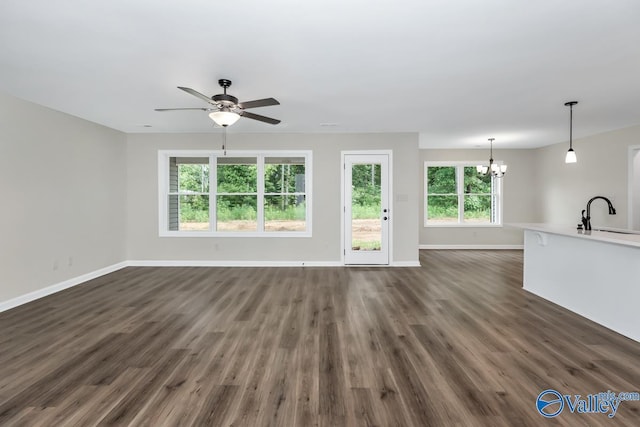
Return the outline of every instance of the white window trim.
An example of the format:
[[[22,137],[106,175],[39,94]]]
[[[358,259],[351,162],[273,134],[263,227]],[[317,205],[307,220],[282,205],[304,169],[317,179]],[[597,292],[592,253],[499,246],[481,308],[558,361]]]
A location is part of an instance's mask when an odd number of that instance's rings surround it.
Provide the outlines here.
[[[313,162],[311,150],[247,150],[227,151],[225,157],[251,157],[257,159],[258,200],[264,200],[264,157],[305,157],[305,231],[267,231],[245,232],[228,232],[211,230],[205,231],[192,231],[168,230],[168,220],[169,168],[169,158],[174,157],[208,157],[210,166],[214,164],[214,158],[225,156],[222,150],[158,150],[158,224],[160,237],[283,237],[312,237],[312,166]],[[209,179],[210,224],[216,224],[216,213],[214,207],[214,199],[217,193],[211,190],[217,189],[217,168],[210,168]],[[258,230],[263,229],[264,221],[264,207],[258,202],[257,211]]]
[[[427,182],[428,174],[428,167],[441,167],[445,166],[456,167],[456,180],[457,192],[458,198],[462,193],[463,180],[460,176],[462,169],[458,166],[474,166],[488,163],[486,160],[473,160],[469,161],[425,161],[423,173],[423,195],[424,201],[423,206],[424,210],[423,217],[423,226],[426,228],[503,228],[503,193],[502,178],[493,179],[498,191],[497,197],[498,201],[497,223],[473,224],[475,223],[464,223],[460,217],[464,214],[461,209],[458,209],[458,223],[453,224],[439,224],[429,223],[427,218],[428,206]],[[502,165],[504,161],[494,160],[495,164]]]

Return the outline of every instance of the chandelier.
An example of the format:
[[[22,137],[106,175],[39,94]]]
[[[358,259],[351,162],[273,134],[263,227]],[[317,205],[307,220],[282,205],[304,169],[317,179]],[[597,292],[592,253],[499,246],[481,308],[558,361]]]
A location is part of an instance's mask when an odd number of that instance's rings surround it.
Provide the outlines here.
[[[503,164],[498,164],[494,162],[492,151],[492,145],[495,138],[489,138],[490,144],[490,157],[488,166],[484,165],[477,165],[477,172],[485,176],[490,174],[492,177],[501,178],[505,175],[507,169],[507,165]]]

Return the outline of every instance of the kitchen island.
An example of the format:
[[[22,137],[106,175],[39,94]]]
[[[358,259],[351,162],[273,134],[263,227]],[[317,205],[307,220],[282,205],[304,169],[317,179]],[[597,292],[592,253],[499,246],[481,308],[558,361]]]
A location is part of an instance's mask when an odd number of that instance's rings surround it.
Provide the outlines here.
[[[626,234],[625,230],[600,231],[596,230],[586,231],[578,230],[574,227],[548,224],[511,224],[511,226],[524,229],[524,270],[523,285],[524,289],[570,310],[636,341],[640,341],[640,234]]]

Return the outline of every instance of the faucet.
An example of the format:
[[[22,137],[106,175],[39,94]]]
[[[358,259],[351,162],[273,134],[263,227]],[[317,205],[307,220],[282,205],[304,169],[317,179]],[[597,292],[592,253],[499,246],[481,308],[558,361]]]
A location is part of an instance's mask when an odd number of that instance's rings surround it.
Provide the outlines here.
[[[615,215],[616,211],[611,202],[608,198],[601,196],[595,196],[588,201],[586,209],[586,218],[585,215],[585,210],[582,210],[582,223],[585,230],[592,230],[590,219],[591,219],[590,212],[591,204],[594,200],[598,199],[602,199],[606,201],[608,205],[609,215]]]

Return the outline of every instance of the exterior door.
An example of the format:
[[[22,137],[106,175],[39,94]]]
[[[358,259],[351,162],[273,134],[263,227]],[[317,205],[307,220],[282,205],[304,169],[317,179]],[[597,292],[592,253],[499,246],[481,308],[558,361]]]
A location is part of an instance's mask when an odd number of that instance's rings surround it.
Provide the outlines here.
[[[343,198],[344,224],[343,231],[344,252],[344,264],[369,264],[388,265],[390,240],[389,229],[391,218],[389,203],[389,154],[344,154]]]

